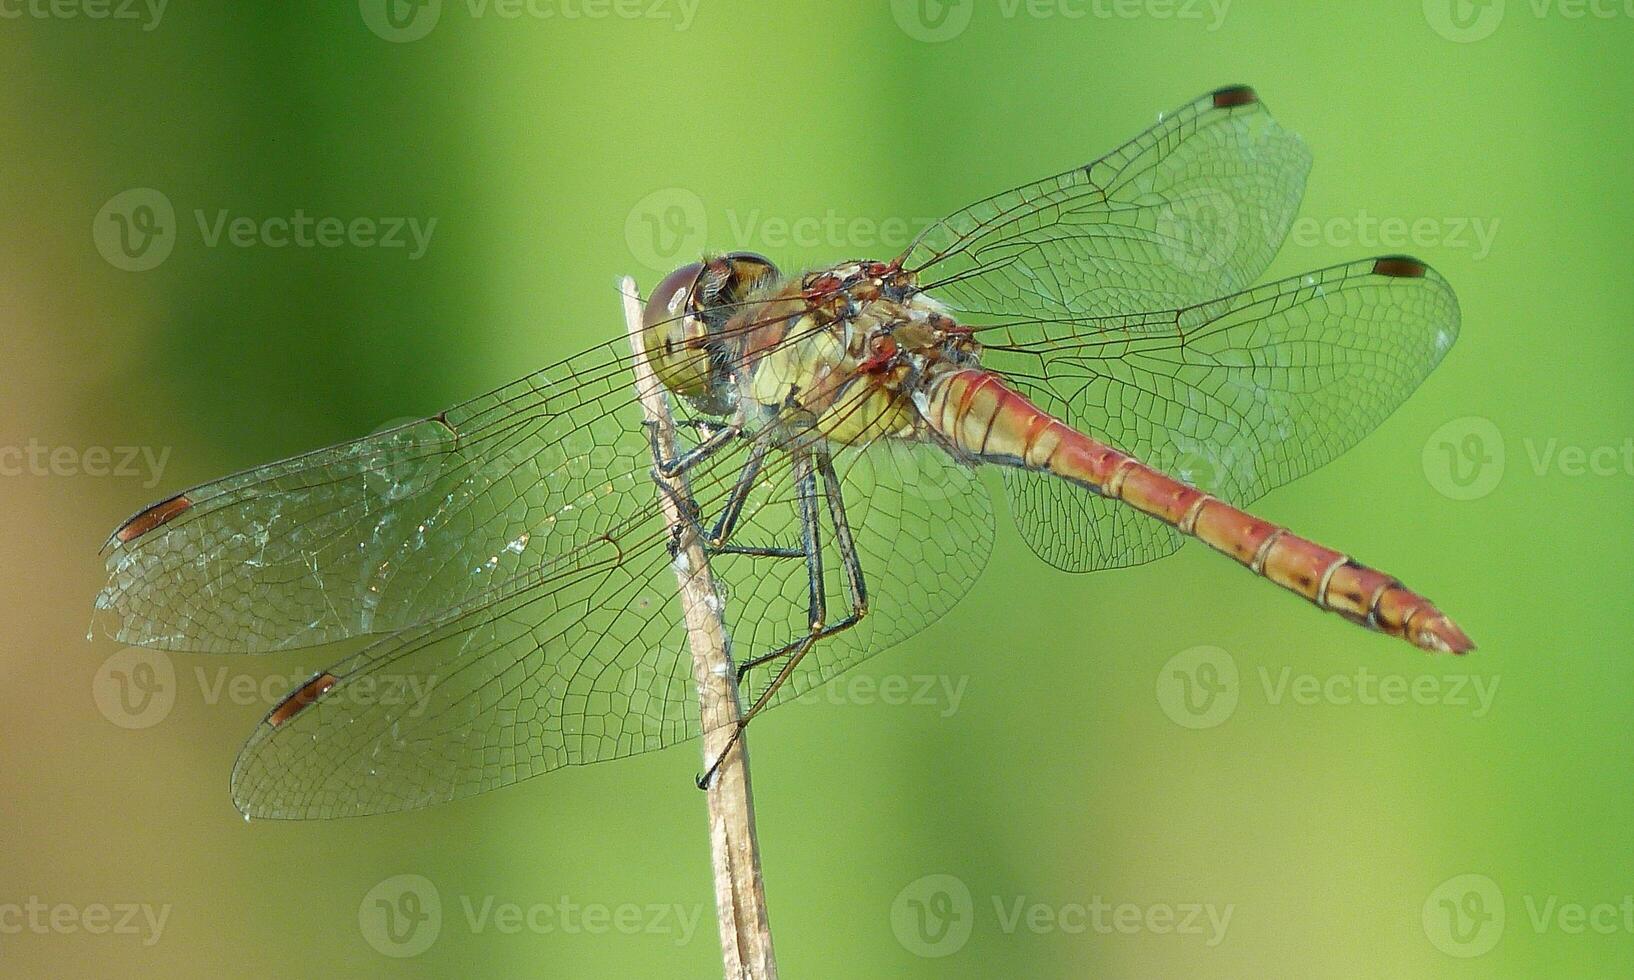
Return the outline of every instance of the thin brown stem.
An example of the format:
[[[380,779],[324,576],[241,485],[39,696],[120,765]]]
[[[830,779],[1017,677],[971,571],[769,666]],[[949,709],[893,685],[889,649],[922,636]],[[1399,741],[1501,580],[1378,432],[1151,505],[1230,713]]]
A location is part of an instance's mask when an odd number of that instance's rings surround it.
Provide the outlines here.
[[[705,765],[722,760],[706,787],[711,849],[725,977],[729,980],[768,980],[777,976],[756,838],[746,741],[740,734],[742,711],[735,671],[728,652],[722,604],[695,521],[684,517],[677,502],[692,503],[685,472],[666,479],[659,471],[659,459],[654,460],[654,477],[668,486],[655,492],[677,536],[675,565],[699,696]],[[633,279],[626,277],[621,283],[628,331],[634,354],[635,386],[647,423],[654,427],[656,454],[667,460],[677,459],[676,430],[664,389],[641,352],[642,305]]]

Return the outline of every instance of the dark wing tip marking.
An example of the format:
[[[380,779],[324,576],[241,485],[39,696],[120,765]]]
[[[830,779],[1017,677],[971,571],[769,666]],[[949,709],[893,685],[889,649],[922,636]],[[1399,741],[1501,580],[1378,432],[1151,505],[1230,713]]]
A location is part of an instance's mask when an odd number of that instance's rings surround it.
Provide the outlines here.
[[[289,695],[270,712],[266,720],[271,727],[278,727],[314,703],[324,694],[339,682],[339,678],[332,674],[324,672],[315,676]]]
[[[1229,108],[1252,104],[1259,101],[1258,95],[1252,87],[1245,85],[1226,86],[1212,93],[1213,106],[1217,108]]]
[[[1418,259],[1402,255],[1380,257],[1374,261],[1373,271],[1375,274],[1398,278],[1424,278],[1428,271],[1428,266]]]
[[[184,493],[156,503],[132,516],[116,529],[114,536],[120,543],[127,543],[174,519],[192,506],[192,501]]]

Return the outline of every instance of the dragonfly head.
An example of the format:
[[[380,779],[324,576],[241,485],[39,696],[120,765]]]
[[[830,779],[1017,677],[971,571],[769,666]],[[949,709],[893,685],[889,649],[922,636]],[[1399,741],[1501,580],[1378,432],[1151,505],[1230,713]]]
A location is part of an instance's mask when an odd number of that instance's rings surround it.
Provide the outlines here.
[[[725,324],[742,301],[779,278],[778,270],[767,258],[751,252],[735,252],[683,266],[667,276],[651,293],[643,316],[643,349],[660,381],[674,393],[708,402],[721,391],[725,380],[722,353],[716,349]]]

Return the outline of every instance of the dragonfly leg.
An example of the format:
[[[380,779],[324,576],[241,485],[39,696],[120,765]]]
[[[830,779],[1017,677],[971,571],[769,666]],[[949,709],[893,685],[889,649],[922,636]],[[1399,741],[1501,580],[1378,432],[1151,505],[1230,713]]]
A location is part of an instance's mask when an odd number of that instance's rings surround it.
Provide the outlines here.
[[[647,429],[658,471],[664,478],[673,478],[685,472],[740,436],[745,428],[742,418],[736,418],[730,423],[715,428],[694,447],[668,460],[664,459],[658,445],[655,424],[649,421],[644,423]],[[689,427],[701,430],[711,427],[702,420],[688,420]]]
[[[836,546],[846,577],[852,605],[852,620],[859,619],[867,613],[868,607],[867,589],[851,529],[846,515],[840,483],[834,469],[831,456],[826,452],[817,454],[817,463],[822,476],[824,492],[835,533]]]
[[[755,557],[803,558],[806,552],[800,548],[772,547],[737,545],[727,543],[736,528],[745,502],[763,468],[763,463],[770,446],[768,439],[762,438],[755,441],[750,452],[750,456],[712,529],[706,534],[698,528],[703,545],[710,554],[731,554]],[[696,526],[702,515],[694,510],[689,514]]]
[[[677,423],[707,433],[698,445],[672,459],[665,460],[658,442],[656,424],[649,420],[643,423],[647,431],[655,465],[652,474],[655,483],[663,494],[667,496],[685,522],[689,523],[709,547],[701,525],[701,514],[695,502],[666,482],[686,473],[691,468],[714,454],[743,434],[744,423],[740,415],[733,422],[718,426],[701,419],[692,419]],[[672,558],[679,548],[681,529],[679,525],[672,530],[669,548]]]
[[[866,584],[845,510],[839,483],[829,454],[818,452],[797,457],[795,467],[797,476],[803,542],[810,580],[810,615],[807,635],[772,652],[752,659],[739,666],[737,673],[740,682],[751,668],[784,659],[782,667],[737,723],[737,729],[716,760],[698,780],[699,788],[705,788],[750,721],[767,706],[807,653],[821,640],[851,629],[867,615],[868,607]],[[835,532],[835,546],[841,560],[851,603],[850,614],[837,623],[827,625],[827,603],[822,574],[821,547],[816,499],[818,472],[822,475],[824,495]]]
[[[705,547],[715,551],[727,551],[726,543],[736,529],[746,500],[761,472],[770,444],[766,437],[756,439],[750,451],[750,455],[713,528],[705,539]],[[801,553],[790,549],[765,549],[776,552],[778,556],[796,557]],[[755,553],[745,549],[729,549],[737,553]]]

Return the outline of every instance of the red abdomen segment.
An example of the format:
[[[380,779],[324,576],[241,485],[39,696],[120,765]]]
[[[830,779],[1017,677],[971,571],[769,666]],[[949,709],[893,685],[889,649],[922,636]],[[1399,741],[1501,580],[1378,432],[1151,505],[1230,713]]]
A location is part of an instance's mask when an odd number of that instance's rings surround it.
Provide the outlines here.
[[[1403,638],[1425,650],[1460,653],[1473,649],[1473,643],[1455,623],[1427,600],[1388,575],[1258,518],[1154,469],[1131,456],[1079,432],[1041,410],[990,372],[968,369],[948,373],[935,381],[922,408],[928,423],[960,449],[984,461],[1047,472],[1126,503],[1211,546],[1269,580],[1367,628]]]

